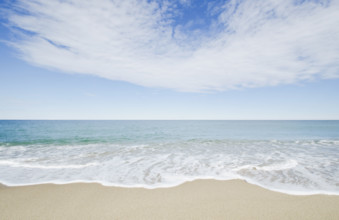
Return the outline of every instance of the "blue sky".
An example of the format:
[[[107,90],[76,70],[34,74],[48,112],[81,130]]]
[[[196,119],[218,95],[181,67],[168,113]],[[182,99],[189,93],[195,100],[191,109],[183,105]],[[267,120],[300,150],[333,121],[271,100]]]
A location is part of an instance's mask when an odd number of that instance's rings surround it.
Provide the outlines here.
[[[86,1],[34,1],[5,1],[1,3],[0,48],[0,119],[6,119],[339,119],[339,18],[337,1],[147,1]]]

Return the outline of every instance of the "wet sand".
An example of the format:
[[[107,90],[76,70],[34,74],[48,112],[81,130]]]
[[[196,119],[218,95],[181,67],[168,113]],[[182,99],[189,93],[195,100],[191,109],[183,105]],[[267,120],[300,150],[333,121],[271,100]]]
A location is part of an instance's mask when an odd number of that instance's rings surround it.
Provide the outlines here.
[[[93,183],[80,183],[60,185],[48,184],[14,187],[0,186],[0,219],[130,219],[339,219],[339,196],[320,195],[302,196],[294,196],[270,191],[240,180],[223,181],[211,180],[196,180],[176,187],[155,189],[108,187]]]

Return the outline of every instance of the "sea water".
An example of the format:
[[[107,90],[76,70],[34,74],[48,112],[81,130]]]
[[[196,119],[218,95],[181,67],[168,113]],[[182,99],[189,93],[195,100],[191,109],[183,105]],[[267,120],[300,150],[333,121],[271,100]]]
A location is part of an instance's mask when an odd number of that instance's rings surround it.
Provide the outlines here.
[[[0,122],[0,183],[12,186],[48,183],[95,182],[110,186],[138,187],[153,188],[174,186],[197,179],[214,179],[221,180],[240,179],[273,190],[293,194],[339,194],[339,121],[15,121],[5,120]]]

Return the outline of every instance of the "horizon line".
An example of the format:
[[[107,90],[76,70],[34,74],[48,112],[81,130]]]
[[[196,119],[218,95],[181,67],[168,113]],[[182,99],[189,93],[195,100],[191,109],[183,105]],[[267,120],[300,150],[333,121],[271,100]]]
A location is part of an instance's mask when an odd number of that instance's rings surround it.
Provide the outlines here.
[[[339,119],[1,119],[0,117],[0,121],[12,121],[10,120],[17,121],[339,121]]]

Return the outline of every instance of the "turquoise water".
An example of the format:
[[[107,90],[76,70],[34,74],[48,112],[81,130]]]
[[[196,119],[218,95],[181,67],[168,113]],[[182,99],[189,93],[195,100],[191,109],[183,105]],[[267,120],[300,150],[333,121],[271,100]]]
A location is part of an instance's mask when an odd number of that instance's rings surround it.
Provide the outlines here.
[[[174,186],[190,180],[207,178],[218,179],[241,179],[274,190],[294,194],[312,194],[316,193],[339,194],[339,121],[0,121],[0,182],[7,185],[22,185],[44,183],[96,182],[108,185],[152,188]]]

